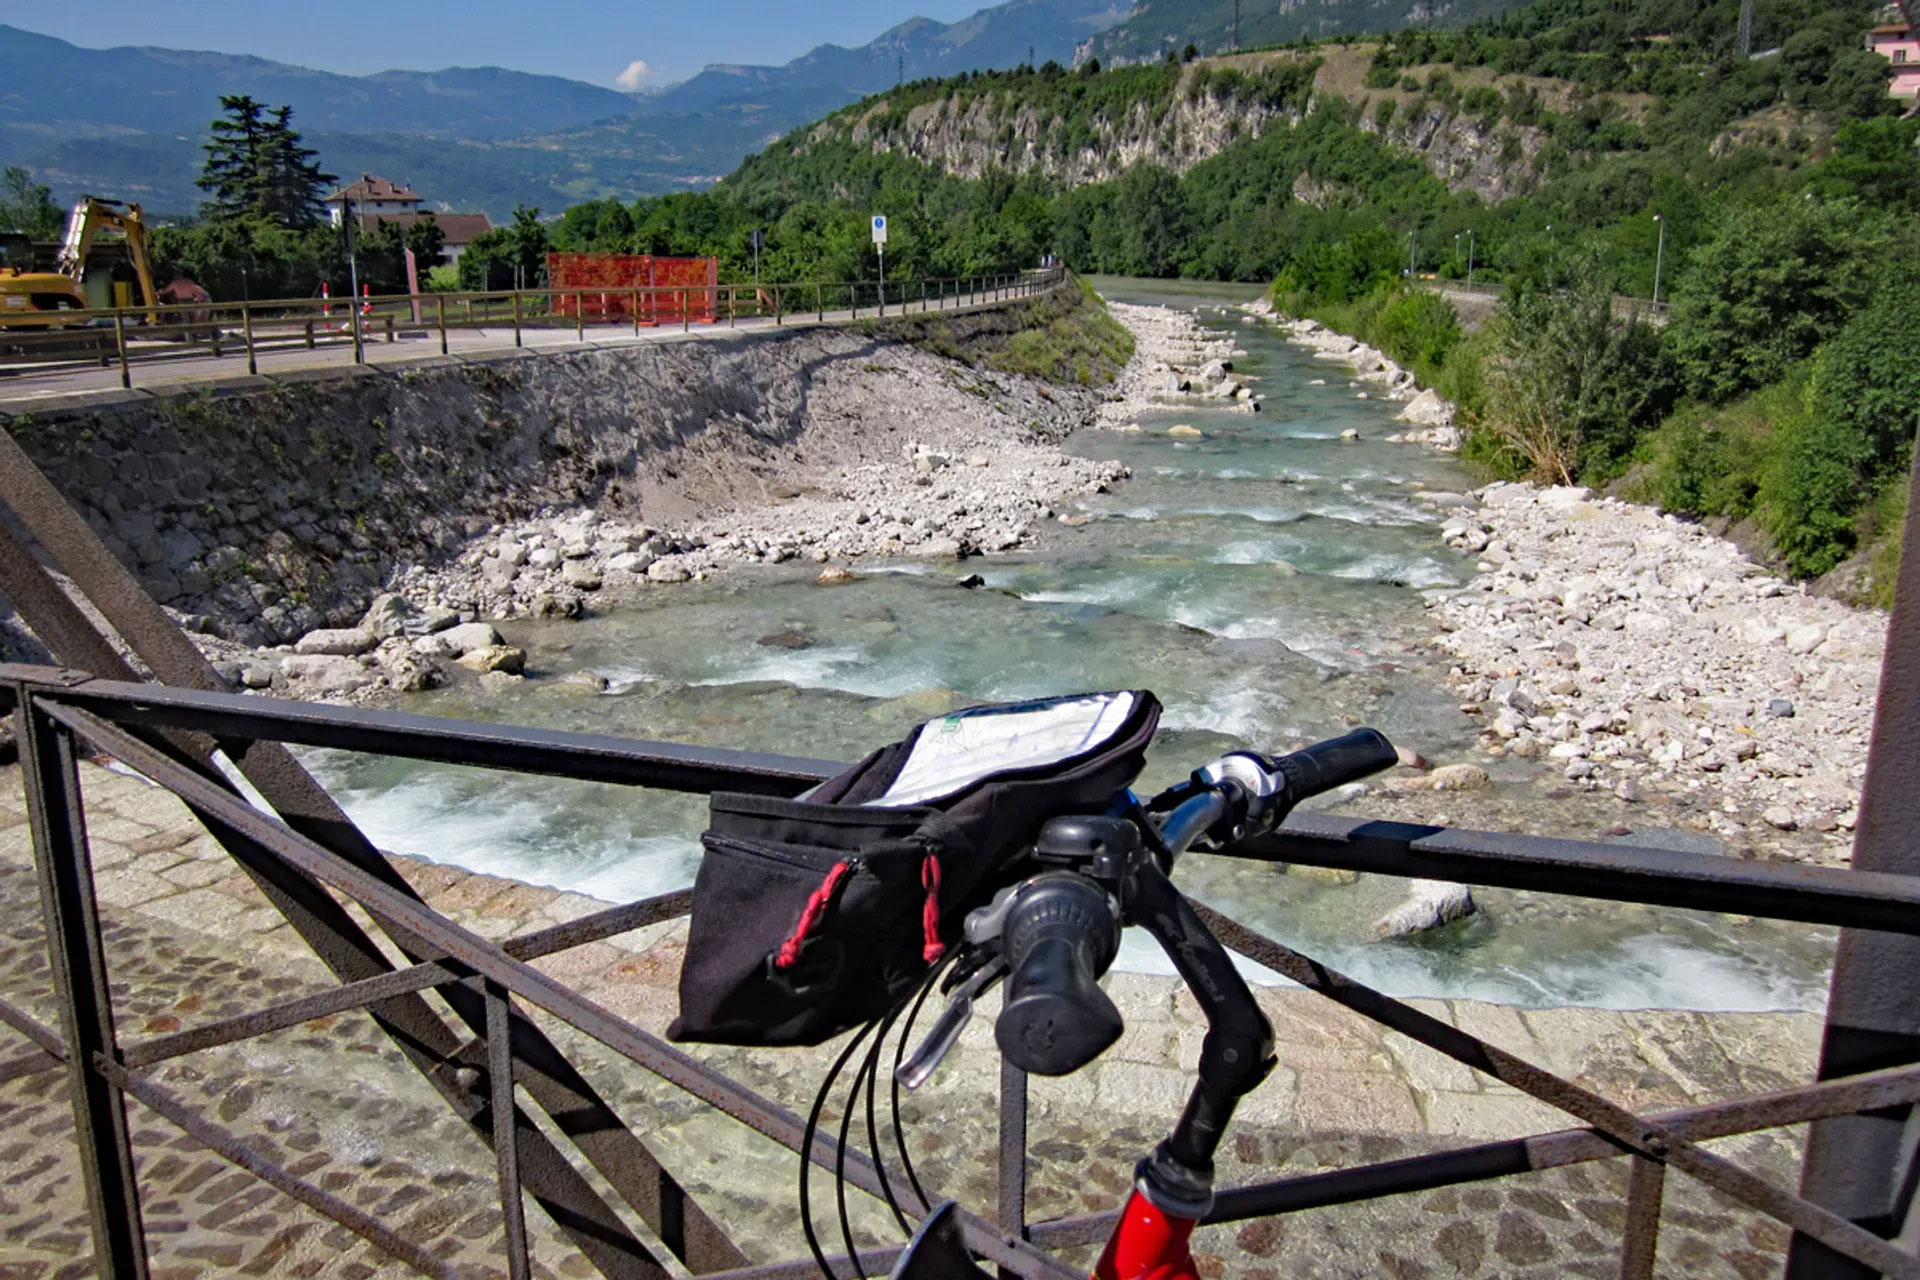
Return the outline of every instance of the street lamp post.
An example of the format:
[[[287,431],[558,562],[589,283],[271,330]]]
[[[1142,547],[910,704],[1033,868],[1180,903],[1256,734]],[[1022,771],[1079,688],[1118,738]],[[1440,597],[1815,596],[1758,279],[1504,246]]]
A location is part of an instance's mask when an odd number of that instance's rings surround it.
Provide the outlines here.
[[[1656,267],[1653,296],[1653,310],[1656,315],[1660,312],[1661,283],[1664,255],[1664,221],[1662,215],[1658,214],[1653,216],[1658,229],[1656,256]]]
[[[1417,270],[1415,232],[1411,231],[1408,234],[1409,264],[1407,270],[1407,277],[1410,283],[1416,276]]]
[[[1467,264],[1467,284],[1470,289],[1473,283],[1474,263],[1474,230],[1470,227],[1467,232],[1468,249]]]
[[[1549,242],[1548,286],[1550,290],[1553,286],[1555,259],[1555,243],[1553,237],[1553,224],[1547,224],[1545,229]]]

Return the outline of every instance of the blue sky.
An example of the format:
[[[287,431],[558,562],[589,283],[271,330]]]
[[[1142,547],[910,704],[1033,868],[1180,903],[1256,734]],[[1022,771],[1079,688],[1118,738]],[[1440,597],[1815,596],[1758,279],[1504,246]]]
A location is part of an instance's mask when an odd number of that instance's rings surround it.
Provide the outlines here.
[[[912,15],[952,21],[996,0],[838,0],[795,3],[790,0],[701,0],[677,3],[592,3],[581,0],[411,0],[399,5],[292,3],[287,0],[73,0],[33,6],[31,14],[0,4],[0,20],[88,47],[151,45],[249,54],[342,73],[487,65],[566,76],[612,87],[635,62],[643,63],[656,83],[685,78],[709,62],[782,63],[821,42],[859,45]]]

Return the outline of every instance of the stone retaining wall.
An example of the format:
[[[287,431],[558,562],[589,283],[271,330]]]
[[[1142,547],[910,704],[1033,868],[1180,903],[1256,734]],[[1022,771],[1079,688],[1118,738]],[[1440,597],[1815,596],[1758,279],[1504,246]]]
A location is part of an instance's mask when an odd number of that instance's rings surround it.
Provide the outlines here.
[[[778,449],[805,428],[809,385],[822,368],[866,361],[901,340],[968,360],[1085,302],[1076,284],[1055,293],[989,310],[824,328],[708,334],[692,339],[604,348],[586,345],[221,379],[204,387],[89,395],[0,417],[4,426],[158,599],[232,639],[255,645],[290,639],[319,626],[353,623],[398,563],[435,563],[490,526],[552,507],[594,504],[640,516],[637,481],[651,471],[671,477],[674,450],[707,432],[728,431],[747,448]]]

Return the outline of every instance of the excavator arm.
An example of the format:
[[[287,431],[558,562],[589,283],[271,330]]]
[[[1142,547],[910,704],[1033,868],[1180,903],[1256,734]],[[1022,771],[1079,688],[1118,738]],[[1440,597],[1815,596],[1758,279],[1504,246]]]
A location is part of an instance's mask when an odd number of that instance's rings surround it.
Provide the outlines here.
[[[158,297],[152,276],[147,244],[147,237],[141,204],[106,200],[88,196],[76,203],[70,215],[58,258],[58,270],[78,282],[83,278],[88,254],[97,233],[102,229],[117,230],[124,234],[134,269],[144,297],[149,323],[157,325],[159,320],[156,308]]]

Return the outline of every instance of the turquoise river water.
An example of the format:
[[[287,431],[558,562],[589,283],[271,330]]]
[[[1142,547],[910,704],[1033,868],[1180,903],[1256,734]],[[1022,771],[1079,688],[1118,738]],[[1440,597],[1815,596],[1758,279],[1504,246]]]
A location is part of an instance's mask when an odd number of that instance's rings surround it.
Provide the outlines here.
[[[1345,372],[1222,310],[1249,291],[1105,280],[1109,297],[1187,307],[1243,344],[1265,413],[1188,406],[1144,415],[1142,433],[1083,432],[1069,449],[1130,464],[1134,479],[1077,505],[1084,524],[1050,526],[1030,549],[955,566],[908,562],[858,565],[858,582],[819,588],[811,565],[762,566],[647,594],[643,602],[575,623],[502,625],[533,656],[528,681],[502,696],[453,689],[414,697],[410,709],[570,729],[850,760],[955,705],[1087,689],[1151,687],[1168,707],[1144,783],[1167,783],[1224,748],[1298,745],[1366,722],[1437,761],[1474,759],[1475,728],[1444,684],[1445,661],[1417,647],[1431,636],[1420,592],[1465,583],[1473,566],[1439,541],[1435,515],[1412,499],[1419,487],[1459,490],[1475,483],[1453,459],[1422,447],[1387,443],[1394,404],[1356,398]],[[1759,1009],[1820,1008],[1832,938],[1822,930],[1483,889],[1481,916],[1416,940],[1373,941],[1367,927],[1405,888],[1384,876],[1331,885],[1272,867],[1194,856],[1179,869],[1183,887],[1305,951],[1396,994],[1471,997],[1524,1004]],[[353,815],[383,847],[624,901],[692,882],[704,799],[318,752],[310,760]],[[1556,793],[1513,763],[1497,775],[1515,798],[1514,828],[1556,833]],[[1171,971],[1136,939],[1122,953],[1123,967]],[[561,678],[590,668],[612,682],[599,696]],[[1175,421],[1201,428],[1198,440],[1165,435]],[[987,588],[962,591],[953,579],[972,570]],[[805,648],[760,644],[779,632]]]

